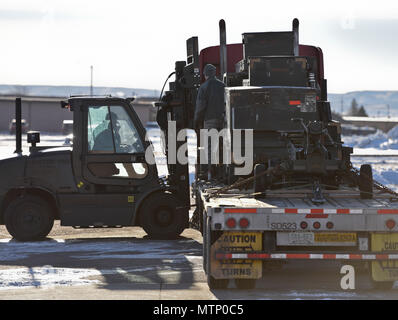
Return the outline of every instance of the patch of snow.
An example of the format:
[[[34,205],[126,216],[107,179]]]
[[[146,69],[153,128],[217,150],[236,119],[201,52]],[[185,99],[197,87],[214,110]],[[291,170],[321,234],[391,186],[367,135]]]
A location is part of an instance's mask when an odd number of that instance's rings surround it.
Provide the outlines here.
[[[74,286],[101,283],[99,280],[89,280],[84,278],[101,275],[101,271],[93,269],[69,268],[57,268],[50,266],[43,266],[41,267],[34,267],[30,268],[28,267],[16,268],[0,270],[0,290],[2,290],[36,288],[47,288],[57,286]]]

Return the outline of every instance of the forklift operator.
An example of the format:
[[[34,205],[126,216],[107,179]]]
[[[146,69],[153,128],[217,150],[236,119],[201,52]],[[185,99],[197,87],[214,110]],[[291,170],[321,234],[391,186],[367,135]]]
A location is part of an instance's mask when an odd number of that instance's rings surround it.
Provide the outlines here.
[[[117,116],[113,111],[111,117],[112,121],[109,121],[110,116],[108,112],[105,120],[109,122],[108,127],[96,136],[94,141],[94,145],[92,149],[93,151],[110,152],[114,152],[114,145],[116,149],[116,152],[120,152],[121,148],[121,138],[119,132],[120,128],[120,124],[118,120]],[[114,140],[115,145],[113,143],[113,136]],[[113,134],[111,133],[113,128]]]
[[[121,137],[119,132],[121,127],[116,113],[112,112],[107,114],[105,120],[105,129],[98,134],[95,138],[92,152],[99,153],[115,153],[127,153],[132,147],[121,143]],[[97,176],[107,177],[118,176],[120,171],[114,163],[97,163],[93,164],[90,164],[90,170]],[[148,171],[144,169],[144,173],[138,173],[134,168],[132,163],[122,163],[123,166],[129,178],[144,178]],[[109,123],[106,125],[109,120]]]

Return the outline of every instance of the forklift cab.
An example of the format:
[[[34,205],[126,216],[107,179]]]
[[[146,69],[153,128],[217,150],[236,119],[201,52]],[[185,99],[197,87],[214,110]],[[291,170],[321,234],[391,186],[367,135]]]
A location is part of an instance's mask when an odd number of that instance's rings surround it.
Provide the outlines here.
[[[109,97],[101,98],[88,98],[69,98],[69,104],[74,113],[74,142],[73,155],[75,172],[81,171],[81,176],[86,180],[94,185],[121,185],[130,186],[142,184],[142,180],[150,180],[157,176],[156,166],[147,164],[145,160],[145,149],[151,145],[145,139],[145,130],[135,112],[130,105],[129,100]]]
[[[72,167],[79,196],[73,195],[61,195],[61,224],[75,226],[131,225],[135,219],[135,212],[137,208],[137,203],[148,194],[159,188],[156,164],[148,164],[145,160],[145,150],[152,147],[149,141],[145,141],[145,130],[130,104],[131,100],[127,99],[108,97],[72,97],[67,102],[63,102],[62,106],[73,111],[73,135]]]

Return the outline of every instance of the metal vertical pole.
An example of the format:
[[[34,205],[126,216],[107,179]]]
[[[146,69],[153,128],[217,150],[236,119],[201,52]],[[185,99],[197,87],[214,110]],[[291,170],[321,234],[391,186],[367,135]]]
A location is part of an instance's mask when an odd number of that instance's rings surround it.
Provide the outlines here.
[[[90,88],[90,94],[92,97],[93,93],[93,66],[90,67],[91,71],[91,75]]]
[[[15,109],[16,129],[16,149],[14,153],[21,154],[22,152],[22,123],[21,125],[22,119],[21,100],[20,96],[19,98],[16,98],[15,103]]]
[[[220,36],[220,80],[223,81],[224,76],[227,72],[227,55],[226,34],[226,27],[225,22],[222,18],[219,22]]]
[[[299,56],[299,21],[296,17],[293,21],[292,25],[293,25],[294,43],[294,56]]]

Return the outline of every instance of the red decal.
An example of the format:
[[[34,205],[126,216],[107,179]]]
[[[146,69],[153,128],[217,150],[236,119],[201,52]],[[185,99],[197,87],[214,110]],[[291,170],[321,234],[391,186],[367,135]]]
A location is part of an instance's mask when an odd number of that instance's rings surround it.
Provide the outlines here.
[[[270,258],[270,254],[255,254],[251,253],[253,254],[248,253],[248,259],[253,258],[251,259],[255,258],[262,259],[266,259]]]
[[[379,214],[398,214],[398,210],[396,209],[381,209],[376,212]]]
[[[337,209],[337,214],[349,214],[350,212],[350,210],[348,209]]]
[[[253,208],[246,208],[248,209],[242,208],[226,208],[224,211],[224,213],[257,213],[257,209]]]
[[[285,211],[285,213],[289,213],[296,214],[298,213],[298,209],[290,208],[286,208]]]
[[[323,259],[336,259],[336,254],[323,254]]]
[[[322,213],[323,214],[324,213],[324,209],[311,209],[310,213],[311,212],[313,214],[318,214]]]
[[[360,254],[350,254],[349,257],[351,259],[362,259],[362,255]]]
[[[289,105],[300,105],[301,103],[301,101],[299,100],[290,100],[289,103]]]
[[[216,254],[216,259],[232,259],[232,254]]]
[[[328,214],[308,214],[304,217],[309,218],[328,218]]]
[[[286,257],[288,259],[308,259],[310,258],[310,254],[287,254]]]

